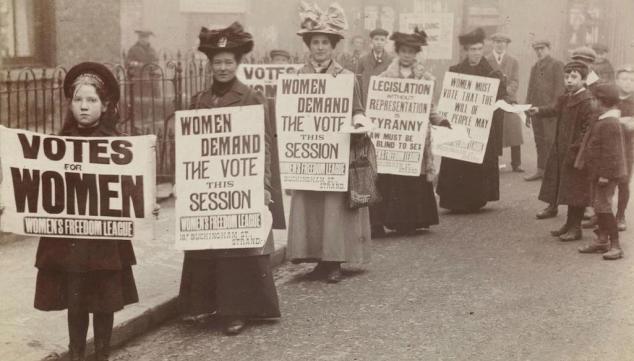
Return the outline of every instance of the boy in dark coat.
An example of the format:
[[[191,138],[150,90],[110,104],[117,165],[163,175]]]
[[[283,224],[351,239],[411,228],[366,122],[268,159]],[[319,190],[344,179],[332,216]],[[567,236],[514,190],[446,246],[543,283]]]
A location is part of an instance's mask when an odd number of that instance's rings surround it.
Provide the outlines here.
[[[590,176],[592,191],[592,205],[598,220],[597,239],[592,243],[578,250],[582,253],[604,253],[603,258],[607,260],[615,260],[621,258],[623,254],[619,242],[619,236],[616,219],[612,211],[612,201],[617,186],[626,175],[625,156],[622,133],[619,119],[621,114],[616,105],[620,102],[618,89],[614,84],[602,83],[595,86],[594,93],[602,113],[597,119],[593,121],[584,137],[579,153],[575,162],[575,168],[586,170]]]
[[[616,217],[619,231],[626,231],[625,212],[630,196],[629,186],[632,176],[632,170],[634,163],[634,66],[630,65],[626,65],[618,69],[616,73],[616,84],[620,92],[620,100],[617,106],[621,112],[621,124],[623,132],[626,161],[626,167],[628,176],[619,183],[618,188],[618,201]]]
[[[558,230],[552,231],[551,234],[563,241],[570,241],[582,239],[581,223],[585,207],[590,204],[590,187],[585,170],[575,169],[574,164],[582,139],[589,123],[596,116],[592,93],[585,87],[585,80],[589,72],[588,66],[582,62],[572,61],[564,66],[564,80],[567,93],[561,96],[554,107],[532,107],[529,114],[539,117],[549,117],[556,116],[556,130],[555,141],[550,151],[540,192],[539,199],[549,204],[549,208],[555,208],[559,205],[568,205],[567,222]]]
[[[370,37],[372,48],[370,52],[360,58],[356,74],[362,88],[364,103],[367,101],[368,90],[371,76],[376,76],[386,71],[392,61],[393,57],[386,52],[385,47],[389,33],[383,29],[378,28],[370,32]]]

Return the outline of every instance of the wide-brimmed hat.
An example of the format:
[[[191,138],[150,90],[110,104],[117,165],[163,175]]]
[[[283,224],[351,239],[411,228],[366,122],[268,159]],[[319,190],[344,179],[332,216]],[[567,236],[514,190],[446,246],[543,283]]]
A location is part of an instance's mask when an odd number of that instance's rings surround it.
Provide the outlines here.
[[[72,67],[67,73],[64,79],[63,88],[65,97],[69,99],[73,97],[73,85],[78,78],[83,77],[88,77],[102,84],[106,90],[108,95],[108,99],[113,102],[118,102],[120,96],[119,83],[111,71],[107,67],[100,63],[90,62],[83,62]]]
[[[344,38],[343,32],[348,28],[348,26],[344,11],[338,3],[332,3],[326,11],[322,11],[317,4],[310,5],[302,1],[300,8],[300,29],[297,34],[303,37],[312,34],[320,34],[333,35],[340,38]]]
[[[245,32],[240,22],[234,22],[229,27],[221,29],[209,29],[202,26],[199,36],[200,43],[198,49],[198,50],[210,57],[220,52],[227,51],[242,55],[252,51],[254,44],[251,33]]]
[[[501,41],[509,43],[511,42],[511,38],[506,34],[499,32],[492,34],[489,38],[493,41]]]
[[[394,41],[396,45],[404,45],[413,47],[419,49],[423,46],[427,46],[427,34],[423,30],[419,30],[417,26],[411,34],[398,32],[394,32],[389,39]]]
[[[146,29],[136,29],[135,32],[136,33],[140,36],[151,36],[155,35],[153,32],[153,31]]]
[[[486,35],[483,29],[478,27],[470,32],[459,35],[458,39],[461,46],[466,46],[484,42]]]

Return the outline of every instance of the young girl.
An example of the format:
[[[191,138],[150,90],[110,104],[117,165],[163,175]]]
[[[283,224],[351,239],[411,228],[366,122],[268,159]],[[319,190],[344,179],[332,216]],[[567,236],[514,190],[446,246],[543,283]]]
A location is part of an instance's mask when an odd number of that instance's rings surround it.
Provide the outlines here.
[[[68,310],[69,348],[69,360],[84,360],[87,331],[89,323],[89,313],[93,313],[95,360],[102,361],[108,359],[114,312],[120,310],[126,305],[139,301],[131,267],[136,261],[130,240],[101,240],[42,237],[39,243],[35,264],[38,269],[34,307],[43,311]],[[102,64],[86,62],[77,65],[70,69],[64,81],[64,93],[69,102],[69,109],[64,126],[60,132],[61,136],[88,137],[106,137],[120,135],[114,127],[118,120],[117,105],[119,98],[119,86],[113,74]]]

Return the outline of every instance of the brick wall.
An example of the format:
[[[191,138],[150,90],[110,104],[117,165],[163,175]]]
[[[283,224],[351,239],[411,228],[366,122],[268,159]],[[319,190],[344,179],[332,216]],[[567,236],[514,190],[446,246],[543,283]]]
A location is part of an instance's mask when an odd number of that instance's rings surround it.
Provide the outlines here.
[[[67,68],[77,63],[90,60],[94,61],[120,63],[121,51],[120,0],[84,0],[80,1],[72,0],[55,0],[56,47],[56,64]]]

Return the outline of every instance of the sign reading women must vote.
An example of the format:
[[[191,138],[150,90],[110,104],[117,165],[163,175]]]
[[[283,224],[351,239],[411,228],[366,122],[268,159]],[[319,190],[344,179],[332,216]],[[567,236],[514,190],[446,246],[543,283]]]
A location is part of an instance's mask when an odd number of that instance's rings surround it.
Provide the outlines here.
[[[499,79],[448,72],[445,75],[438,108],[438,112],[449,120],[454,128],[463,127],[470,138],[468,139],[445,142],[434,140],[433,146],[436,154],[441,156],[479,164],[483,162],[489,137],[493,115],[496,108],[496,99],[499,83]]]
[[[345,132],[351,129],[352,100],[354,81],[354,74],[340,74],[336,76],[329,74],[292,74],[280,76],[278,81],[276,104],[278,141],[282,187],[288,189],[322,191],[348,191],[348,170],[350,146],[350,134]]]
[[[0,230],[24,235],[90,239],[133,239],[154,239],[152,213],[155,202],[155,136],[90,138],[52,136],[0,126],[0,167],[2,176],[0,182],[0,202],[5,208],[0,220]]]
[[[423,80],[387,78],[373,76],[370,81],[366,112],[367,117],[371,119],[376,128],[370,135],[376,148],[378,169],[378,173],[412,176],[419,176],[428,126],[434,82]]]
[[[243,83],[262,93],[266,98],[274,98],[276,95],[277,80],[281,74],[296,73],[304,64],[241,64],[238,69],[237,76]]]
[[[264,109],[262,105],[181,111],[176,113],[176,181],[178,193],[175,206],[176,214],[176,248],[182,250],[254,248],[263,246],[270,230],[272,218],[264,203],[265,151],[265,132]]]

